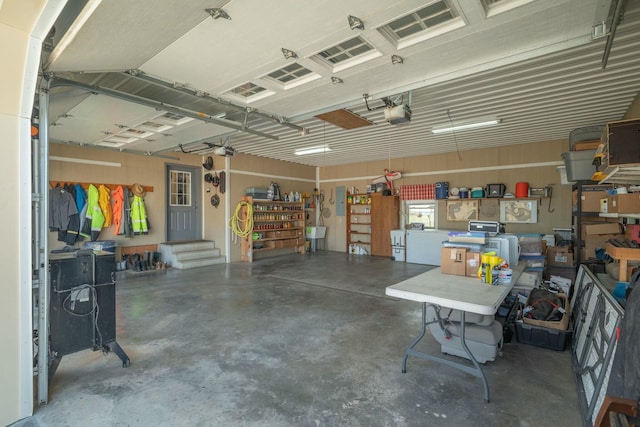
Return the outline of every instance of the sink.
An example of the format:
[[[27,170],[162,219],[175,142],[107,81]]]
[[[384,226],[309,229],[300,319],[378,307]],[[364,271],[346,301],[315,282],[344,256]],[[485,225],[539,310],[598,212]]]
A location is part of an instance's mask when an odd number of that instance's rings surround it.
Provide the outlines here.
[[[317,239],[324,238],[325,236],[327,226],[315,226],[313,227],[307,227],[306,232],[306,237],[310,239]]]

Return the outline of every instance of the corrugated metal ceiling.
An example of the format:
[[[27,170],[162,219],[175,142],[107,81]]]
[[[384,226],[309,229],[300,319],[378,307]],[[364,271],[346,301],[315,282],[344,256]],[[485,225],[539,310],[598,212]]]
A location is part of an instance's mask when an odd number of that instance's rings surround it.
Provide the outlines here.
[[[387,57],[336,74],[344,84],[330,84],[328,72],[308,86],[280,92],[254,104],[243,104],[219,91],[202,93],[213,88],[229,88],[260,76],[260,69],[269,70],[287,63],[283,58],[264,61],[257,69],[235,69],[236,79],[216,80],[215,70],[202,86],[174,82],[192,81],[179,75],[181,67],[160,66],[160,60],[189,65],[193,79],[203,79],[195,72],[208,65],[191,52],[168,55],[173,49],[148,48],[159,53],[150,60],[137,56],[128,61],[124,57],[130,49],[119,50],[117,45],[96,38],[91,25],[99,29],[118,18],[108,15],[101,4],[83,30],[88,38],[113,54],[117,70],[88,73],[105,59],[86,54],[86,40],[64,52],[52,67],[56,76],[190,110],[219,123],[193,122],[117,149],[160,155],[178,149],[179,144],[205,153],[211,150],[201,142],[220,144],[228,141],[238,152],[311,165],[326,166],[474,149],[567,138],[572,129],[621,119],[638,93],[640,78],[640,9],[637,1],[630,1],[616,36],[607,67],[600,68],[606,39],[590,40],[588,35],[599,0],[536,1],[488,19],[479,0],[460,0],[454,3],[465,19],[466,27],[423,42],[420,46],[397,51],[384,44],[374,27],[362,33],[377,44]],[[82,90],[63,87],[52,90],[51,114],[53,125],[50,134],[53,141],[96,145],[108,134],[156,117],[161,109],[152,107],[132,108],[130,116],[122,115],[115,124],[107,110],[99,112],[105,95],[88,94]],[[321,41],[310,47],[296,46],[295,34],[282,30],[288,37],[288,46],[299,53],[299,62],[311,68],[311,47],[341,40],[354,33],[343,23],[309,23],[308,28]],[[420,1],[392,2],[385,6],[359,0],[350,5],[368,19],[364,22],[386,22],[425,3]],[[440,135],[430,134],[432,125],[487,116],[499,117],[502,124],[491,128]],[[318,119],[314,115],[343,107],[375,123],[371,126],[347,131]],[[224,57],[219,58],[220,75],[227,76],[239,49],[247,56],[263,49],[257,29],[244,39],[228,41],[229,63],[225,68]],[[401,95],[404,103],[411,99],[412,121],[392,126],[384,120],[381,97],[396,99]],[[205,17],[201,22],[196,12],[203,4],[196,4],[187,16],[202,31],[218,31],[221,23]],[[228,24],[243,26],[242,13],[251,9],[251,5],[234,2],[221,3],[233,18]],[[294,149],[329,144],[332,152],[306,156],[294,156]],[[173,46],[191,38],[193,32],[182,28],[162,42]],[[287,17],[295,20],[298,13],[285,9],[264,18],[273,24]],[[271,138],[220,126],[227,120]],[[404,64],[389,65],[389,54],[402,55]],[[337,15],[350,8],[333,1],[325,7],[334,7]],[[171,17],[161,14],[153,28],[168,24]],[[126,101],[118,108],[113,101],[104,103],[104,108],[127,110]],[[361,95],[373,93],[369,112]],[[124,72],[129,64],[142,72],[137,76]],[[134,34],[130,17],[123,33]],[[166,69],[168,74],[156,78],[152,71]],[[127,4],[122,4],[122,14],[128,14]],[[299,132],[303,128],[309,132],[305,137]],[[538,29],[532,17],[541,22]],[[145,39],[141,45],[152,43]]]

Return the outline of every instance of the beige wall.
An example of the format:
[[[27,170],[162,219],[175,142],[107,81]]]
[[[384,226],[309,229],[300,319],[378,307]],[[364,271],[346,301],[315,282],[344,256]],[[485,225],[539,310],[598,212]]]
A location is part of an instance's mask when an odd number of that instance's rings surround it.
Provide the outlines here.
[[[165,168],[166,164],[175,164],[199,167],[202,171],[199,179],[201,179],[202,194],[197,195],[198,204],[203,207],[203,237],[208,240],[214,240],[224,255],[225,227],[225,218],[224,214],[225,204],[223,196],[217,209],[211,205],[210,198],[216,192],[213,186],[204,182],[203,176],[208,171],[201,167],[206,157],[180,153],[172,153],[166,154],[174,159],[138,155],[94,148],[81,148],[76,146],[59,144],[50,144],[50,157],[56,157],[91,160],[104,162],[119,163],[120,167],[51,160],[49,164],[49,177],[51,181],[60,181],[74,183],[78,182],[98,184],[120,184],[129,186],[135,183],[153,187],[153,191],[146,194],[144,200],[151,228],[148,235],[137,236],[127,239],[123,236],[114,235],[113,225],[102,230],[99,240],[116,240],[119,246],[133,246],[162,243],[166,240],[166,187]],[[51,249],[65,246],[64,242],[57,242],[57,233],[50,233],[49,240]],[[214,167],[218,170],[224,169],[224,158],[214,156]]]
[[[261,187],[268,188],[272,181],[278,184],[282,192],[306,192],[312,194],[315,187],[315,167],[306,166],[293,163],[273,160],[251,156],[237,155],[231,159],[231,169],[230,208],[232,216],[237,205],[245,194],[245,190],[250,187]],[[232,237],[231,253],[231,261],[239,261],[241,257],[240,243],[238,239]],[[312,212],[308,221],[313,221]],[[272,255],[276,252],[269,252],[268,255]]]
[[[456,153],[356,164],[344,166],[322,168],[320,177],[321,185],[328,201],[331,193],[336,194],[336,186],[354,186],[363,193],[373,177],[382,175],[385,168],[401,172],[404,176],[393,183],[396,188],[404,184],[424,184],[442,181],[449,182],[449,187],[469,187],[484,186],[490,183],[505,183],[509,192],[514,193],[516,182],[528,182],[531,187],[552,187],[552,199],[541,199],[538,206],[538,224],[507,224],[507,233],[551,233],[554,227],[569,227],[571,223],[570,185],[561,185],[557,166],[562,164],[561,153],[568,151],[568,140],[559,140],[497,148],[472,150],[460,153],[460,158]],[[346,251],[346,234],[345,217],[335,217],[337,203],[332,204],[325,202],[333,214],[325,222],[329,229],[326,242],[329,250]],[[489,199],[480,200],[480,220],[499,220],[498,201]],[[446,201],[439,201],[439,228],[457,230],[466,229],[467,224],[463,222],[446,222]]]
[[[116,240],[119,246],[133,246],[161,243],[165,241],[166,205],[165,164],[177,164],[201,167],[206,157],[179,153],[166,153],[174,159],[145,156],[100,149],[60,144],[50,144],[50,157],[73,158],[121,164],[120,167],[53,160],[49,162],[49,179],[53,181],[131,185],[135,183],[153,187],[153,192],[148,192],[144,199],[151,227],[149,234],[128,239],[113,234],[113,226],[103,229],[100,235],[100,240]],[[272,181],[279,183],[282,192],[298,191],[312,193],[315,186],[315,168],[292,163],[244,155],[238,155],[229,159],[230,167],[227,177],[229,188],[229,209],[232,216],[247,187],[268,187]],[[202,193],[198,197],[203,209],[204,226],[203,231],[204,239],[213,240],[225,256],[225,238],[227,223],[225,214],[226,198],[220,193],[220,203],[217,209],[210,204],[210,199],[217,190],[202,179]],[[230,261],[240,261],[240,243],[232,239]],[[225,169],[225,159],[214,155],[214,168],[219,172]],[[56,241],[57,233],[50,233],[50,245],[51,249],[63,247],[65,243]],[[207,171],[202,167],[202,178]]]
[[[640,91],[630,106],[624,118],[627,119],[631,119],[640,118]]]

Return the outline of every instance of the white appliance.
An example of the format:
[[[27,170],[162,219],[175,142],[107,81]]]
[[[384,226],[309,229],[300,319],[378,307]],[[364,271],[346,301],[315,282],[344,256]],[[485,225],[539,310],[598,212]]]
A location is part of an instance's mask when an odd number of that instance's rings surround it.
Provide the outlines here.
[[[411,263],[423,264],[440,266],[442,242],[448,240],[448,231],[444,230],[406,230],[406,262]]]
[[[406,240],[405,231],[406,230],[400,229],[396,230],[390,230],[391,235],[392,257],[393,260],[401,262],[405,261]]]
[[[399,124],[411,121],[412,112],[409,106],[405,104],[405,105],[394,106],[385,108],[384,112],[385,120],[392,124]]]

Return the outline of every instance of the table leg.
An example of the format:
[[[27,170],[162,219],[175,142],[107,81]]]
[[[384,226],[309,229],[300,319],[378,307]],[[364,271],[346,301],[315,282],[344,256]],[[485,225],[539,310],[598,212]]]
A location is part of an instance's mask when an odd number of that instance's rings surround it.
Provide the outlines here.
[[[402,364],[402,373],[406,373],[406,367],[407,361],[409,354],[415,345],[425,336],[426,332],[426,324],[427,326],[426,317],[426,313],[427,303],[423,301],[422,306],[422,326],[421,333],[414,340],[409,346],[405,352]]]
[[[465,335],[466,324],[465,320],[466,312],[461,310],[461,316],[460,335],[461,345],[469,357],[477,371],[478,375],[477,376],[482,380],[484,391],[484,398],[485,402],[489,403],[489,389],[487,380],[485,375],[482,369],[480,364],[478,363],[466,344]]]
[[[489,389],[486,377],[479,363],[474,357],[467,345],[465,339],[465,312],[461,310],[461,318],[460,335],[461,345],[469,357],[474,366],[470,366],[440,357],[418,351],[413,348],[422,340],[426,333],[427,320],[426,316],[427,304],[425,301],[422,305],[422,327],[420,333],[412,342],[405,351],[402,364],[402,373],[406,373],[406,366],[408,357],[412,356],[441,363],[452,367],[474,376],[480,378],[483,384],[484,392],[484,398],[485,402],[489,403]]]

